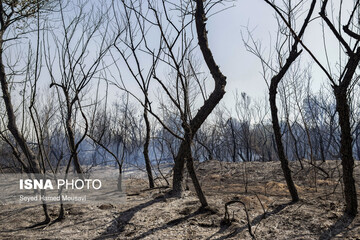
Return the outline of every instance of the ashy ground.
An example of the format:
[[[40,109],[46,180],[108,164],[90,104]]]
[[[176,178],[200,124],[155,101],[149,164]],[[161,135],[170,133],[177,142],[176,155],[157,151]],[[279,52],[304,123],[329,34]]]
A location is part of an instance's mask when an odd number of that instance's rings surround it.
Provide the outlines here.
[[[309,162],[304,160],[304,170],[297,161],[290,164],[301,200],[295,204],[291,203],[282,174],[279,162],[226,163],[213,160],[196,164],[197,172],[210,206],[208,209],[199,209],[199,203],[188,178],[188,189],[181,199],[167,197],[168,188],[164,187],[151,190],[147,188],[146,179],[133,177],[126,179],[127,201],[100,205],[66,205],[66,220],[48,225],[30,228],[42,219],[42,208],[38,206],[16,205],[6,205],[0,206],[0,239],[177,239],[312,239],[360,239],[360,218],[351,219],[343,215],[344,201],[342,193],[341,172],[341,165],[339,161],[315,162],[321,168],[314,168]],[[225,204],[233,199],[244,203],[249,216],[247,221],[244,205],[236,203],[230,205],[228,210],[229,216],[228,221],[224,220]],[[58,213],[58,206],[52,205],[48,207],[54,220]],[[356,161],[355,176],[358,188],[360,179],[359,163]],[[249,231],[249,225],[251,228],[252,238]]]

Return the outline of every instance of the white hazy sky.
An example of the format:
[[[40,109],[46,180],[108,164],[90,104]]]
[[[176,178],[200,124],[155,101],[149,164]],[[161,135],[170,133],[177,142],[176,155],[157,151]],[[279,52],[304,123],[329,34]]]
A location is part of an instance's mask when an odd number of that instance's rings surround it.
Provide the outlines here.
[[[254,29],[254,35],[255,39],[269,39],[269,34],[273,34],[276,31],[274,18],[271,9],[266,5],[264,1],[259,0],[251,1],[241,0],[236,2],[235,6],[211,17],[208,22],[209,36],[209,44],[215,55],[215,59],[228,79],[227,92],[226,99],[233,98],[232,90],[237,89],[241,92],[245,92],[251,96],[256,97],[263,96],[267,88],[265,83],[260,74],[260,64],[259,60],[245,49],[241,34],[242,31],[246,36],[246,26],[250,29]]]

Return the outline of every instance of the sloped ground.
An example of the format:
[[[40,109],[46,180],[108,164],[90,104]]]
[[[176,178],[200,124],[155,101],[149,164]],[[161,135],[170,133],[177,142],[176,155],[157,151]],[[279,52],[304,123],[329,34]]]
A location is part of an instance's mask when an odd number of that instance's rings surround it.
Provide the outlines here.
[[[225,203],[231,200],[240,200],[245,204],[249,214],[249,221],[253,235],[258,239],[360,239],[360,218],[350,219],[341,215],[344,208],[342,193],[342,184],[338,181],[341,170],[340,161],[328,161],[324,163],[316,162],[320,167],[328,173],[329,177],[319,169],[315,171],[309,163],[303,162],[305,169],[301,169],[299,163],[292,163],[291,166],[301,199],[299,203],[291,204],[281,171],[279,162],[229,163],[222,163],[215,160],[197,164],[197,172],[210,206],[208,210],[199,210],[199,203],[188,179],[187,184],[189,188],[181,199],[170,198],[166,197],[167,188],[149,190],[145,179],[127,179],[127,201],[123,203],[113,203],[113,205],[66,205],[67,217],[64,221],[55,223],[51,225],[32,228],[27,228],[37,223],[42,219],[42,208],[38,206],[14,205],[0,206],[0,239],[251,239],[248,228],[248,224],[243,205],[235,203],[229,206],[230,224],[224,222]],[[53,205],[49,206],[52,217],[56,219],[58,207]],[[360,181],[359,167],[356,166],[356,182]]]

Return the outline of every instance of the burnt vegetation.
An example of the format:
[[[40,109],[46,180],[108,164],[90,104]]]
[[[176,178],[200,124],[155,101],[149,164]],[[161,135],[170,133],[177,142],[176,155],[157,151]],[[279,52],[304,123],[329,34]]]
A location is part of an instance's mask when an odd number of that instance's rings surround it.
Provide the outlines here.
[[[100,167],[107,167],[118,174],[118,190],[126,193],[126,202],[94,205],[52,204],[42,201],[42,213],[33,205],[0,205],[0,238],[16,238],[133,239],[305,239],[359,238],[360,227],[358,213],[360,142],[360,89],[359,76],[360,48],[360,2],[302,0],[296,1],[262,1],[274,16],[276,25],[270,44],[257,40],[256,33],[248,28],[234,29],[241,32],[240,44],[260,62],[260,76],[267,86],[266,97],[262,99],[255,98],[244,92],[226,88],[232,82],[242,89],[242,75],[236,80],[228,78],[214,50],[216,32],[211,27],[211,17],[224,13],[235,4],[246,4],[224,0],[127,0],[119,1],[7,0],[0,3],[0,174],[19,173],[43,175],[76,173],[82,177]],[[321,30],[321,38],[312,39],[313,28]],[[229,94],[234,96],[231,101],[223,99]],[[313,77],[314,72],[323,79]]]

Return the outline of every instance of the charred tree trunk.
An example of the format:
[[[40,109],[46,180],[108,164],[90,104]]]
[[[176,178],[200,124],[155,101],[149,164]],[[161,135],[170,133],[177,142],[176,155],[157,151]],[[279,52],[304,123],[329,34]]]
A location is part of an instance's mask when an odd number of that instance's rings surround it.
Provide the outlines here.
[[[195,190],[200,201],[201,205],[201,207],[207,207],[208,205],[206,198],[202,190],[201,186],[199,182],[194,168],[193,161],[191,154],[190,155],[187,159],[186,163],[187,165],[187,169],[190,176],[194,185]]]
[[[237,145],[236,147],[236,138],[234,129],[233,122],[232,118],[229,119],[231,129],[232,141],[233,146],[232,153],[232,161],[235,162],[236,162],[236,151],[237,153],[236,149]]]
[[[274,81],[272,81],[270,89],[270,104],[272,120],[273,127],[278,156],[281,163],[281,167],[287,184],[287,186],[291,195],[292,199],[293,202],[297,202],[299,199],[298,195],[297,190],[291,176],[291,171],[288,165],[288,160],[286,157],[282,141],[281,132],[280,126],[277,113],[276,98],[277,90],[276,92],[277,86]]]
[[[119,174],[118,178],[117,187],[118,191],[121,191],[119,192],[123,191],[122,178],[122,165],[118,164],[118,168]]]
[[[297,190],[291,176],[291,171],[288,165],[288,160],[285,154],[284,147],[282,142],[282,138],[280,125],[277,112],[278,112],[276,101],[277,91],[278,85],[292,64],[300,54],[302,52],[297,52],[296,45],[294,44],[288,58],[287,59],[285,65],[280,69],[279,73],[272,78],[269,91],[269,97],[273,128],[276,146],[279,159],[281,163],[281,167],[293,202],[297,202],[299,199],[298,195]]]
[[[339,115],[339,124],[341,129],[340,152],[342,161],[344,189],[346,206],[345,212],[350,215],[355,216],[357,213],[357,207],[358,207],[356,190],[355,185],[355,181],[353,176],[354,166],[354,161],[352,151],[352,139],[350,121],[350,110],[347,97],[347,90],[340,87],[334,87],[334,91],[336,98],[337,105],[336,108]]]
[[[149,156],[149,152],[150,134],[151,131],[150,126],[150,122],[149,122],[147,109],[148,103],[146,99],[145,106],[143,115],[144,117],[146,128],[146,133],[144,147],[143,151],[145,162],[147,174],[148,175],[149,185],[150,188],[154,188],[154,182],[152,173],[151,164]]]
[[[66,121],[66,127],[68,135],[68,140],[71,153],[72,157],[74,161],[74,165],[75,169],[78,174],[82,174],[83,172],[81,168],[81,167],[78,156],[75,142],[75,138],[73,128],[71,122],[71,116],[69,117],[68,115],[68,119]]]
[[[185,163],[187,156],[186,156],[190,151],[191,153],[191,148],[188,147],[185,141],[182,141],[175,159],[174,161],[175,163],[173,169],[173,185],[172,194],[176,197],[181,197],[183,190],[183,181],[184,175],[183,177]]]
[[[336,111],[338,112],[340,129],[341,131],[340,148],[340,152],[342,163],[343,171],[344,191],[346,206],[345,212],[352,216],[356,216],[358,207],[357,196],[354,177],[353,178],[354,165],[354,161],[352,147],[352,139],[350,119],[350,111],[348,95],[349,88],[354,75],[360,61],[360,48],[358,48],[356,52],[351,55],[346,67],[346,72],[341,82],[337,85],[333,85],[333,89],[336,101]]]
[[[206,198],[202,190],[201,186],[199,182],[194,168],[193,159],[191,151],[191,147],[192,143],[193,135],[192,135],[188,125],[184,124],[183,123],[185,130],[185,136],[184,140],[181,145],[180,148],[178,156],[182,156],[180,160],[185,160],[183,161],[177,161],[178,163],[182,163],[183,165],[186,161],[186,166],[189,174],[191,178],[195,190],[201,204],[201,207],[207,207],[208,205]],[[178,184],[178,189],[181,189],[181,191],[174,191],[175,188],[173,188],[173,194],[176,196],[180,197],[183,189],[182,185],[183,179],[184,164],[183,166],[178,165],[178,167],[182,167],[182,173],[177,176],[181,180],[177,182],[173,182]]]

